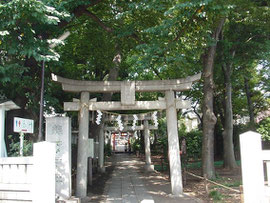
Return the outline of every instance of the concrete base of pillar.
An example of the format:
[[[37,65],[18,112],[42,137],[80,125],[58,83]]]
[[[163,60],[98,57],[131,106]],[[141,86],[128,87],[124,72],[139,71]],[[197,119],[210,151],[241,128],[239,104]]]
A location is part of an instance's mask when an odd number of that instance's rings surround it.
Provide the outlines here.
[[[185,197],[187,197],[182,194],[177,195],[171,194],[169,194],[169,197],[174,198]]]
[[[151,165],[145,164],[144,168],[145,170],[145,172],[154,172],[154,165]]]
[[[91,201],[91,197],[83,197],[85,198],[81,198],[79,203],[89,203]]]
[[[99,166],[98,171],[98,172],[103,173],[107,172],[106,171],[105,167],[101,167],[101,169]]]
[[[81,203],[81,202],[80,198],[72,197],[67,200],[61,200],[58,202],[64,203]],[[59,201],[55,201],[57,202]]]

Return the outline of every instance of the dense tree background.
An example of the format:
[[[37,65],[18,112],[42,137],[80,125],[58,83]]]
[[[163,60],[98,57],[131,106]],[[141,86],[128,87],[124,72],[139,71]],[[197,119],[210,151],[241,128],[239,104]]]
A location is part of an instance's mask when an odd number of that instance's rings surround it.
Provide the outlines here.
[[[181,94],[184,98],[193,100],[193,109],[203,123],[203,174],[210,178],[215,177],[214,164],[214,139],[219,141],[218,146],[225,146],[222,151],[225,167],[232,169],[236,167],[235,158],[234,142],[238,132],[234,132],[236,118],[250,116],[250,123],[245,129],[257,129],[256,118],[258,113],[266,111],[269,107],[269,74],[270,28],[269,24],[270,16],[270,2],[261,0],[242,0],[230,1],[220,0],[216,1],[210,0],[175,1],[159,0],[126,1],[114,0],[108,1],[98,0],[86,1],[66,0],[62,1],[46,0],[39,1],[31,0],[7,0],[0,3],[0,70],[1,94],[12,100],[22,108],[21,113],[38,122],[40,90],[41,62],[46,61],[45,84],[45,108],[47,113],[54,111],[58,113],[63,113],[62,105],[64,101],[69,101],[78,95],[64,93],[58,85],[51,82],[50,74],[54,73],[64,77],[83,80],[144,80],[180,78],[202,72],[203,76],[202,80],[194,86],[192,90]],[[70,30],[71,34],[64,43],[55,39],[66,31]],[[137,99],[156,99],[156,94],[139,95]],[[110,100],[112,95],[90,95],[101,100]],[[261,132],[269,133],[263,126],[270,126],[264,121]],[[53,49],[48,46],[53,43],[60,45]],[[112,99],[119,99],[116,94]]]

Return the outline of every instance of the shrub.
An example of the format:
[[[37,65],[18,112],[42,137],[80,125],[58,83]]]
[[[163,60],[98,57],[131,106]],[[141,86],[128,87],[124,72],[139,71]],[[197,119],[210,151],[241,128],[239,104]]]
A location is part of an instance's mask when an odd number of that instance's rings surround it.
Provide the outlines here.
[[[139,151],[140,151],[141,147],[141,143],[139,139],[132,139],[131,141],[131,145],[132,149],[134,152]]]
[[[166,136],[167,137],[162,137],[158,138],[157,142],[158,146],[162,149],[164,158],[166,159],[164,160],[167,160],[168,152],[168,137]]]
[[[186,139],[187,154],[187,158],[189,158],[196,159],[196,160],[201,158],[202,144],[202,131],[196,130],[194,130],[190,132],[185,132],[184,130],[180,130],[179,133],[179,146],[181,146],[181,141],[184,139]],[[165,158],[167,157],[168,143],[168,137],[166,136],[167,137],[163,136],[165,137],[158,138],[157,144],[163,149],[163,153]]]
[[[260,121],[259,124],[259,128],[258,126],[257,130],[262,136],[262,139],[265,141],[270,141],[270,117],[266,118]]]
[[[212,190],[211,192],[210,190],[209,197],[213,199],[215,203],[216,202],[219,201],[223,199],[223,195],[218,191],[216,190]]]
[[[107,143],[104,147],[105,156],[111,156],[112,155],[112,151],[111,144],[109,143]]]
[[[20,146],[20,142],[15,139],[13,135],[9,135],[8,137],[11,142],[9,146],[10,148],[9,153],[8,151],[8,156],[15,157],[19,156]],[[33,154],[33,142],[26,139],[24,139],[23,148],[23,155],[26,156],[32,156]]]
[[[202,144],[202,131],[196,130],[194,130],[189,132],[183,133],[182,134],[180,138],[183,136],[186,139],[187,155],[188,158],[191,158],[196,160],[201,158]]]

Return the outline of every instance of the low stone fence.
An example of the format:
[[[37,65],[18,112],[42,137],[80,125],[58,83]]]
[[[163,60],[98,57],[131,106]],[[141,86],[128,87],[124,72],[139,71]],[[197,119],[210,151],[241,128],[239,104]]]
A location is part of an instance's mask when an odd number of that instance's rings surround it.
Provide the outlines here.
[[[55,144],[47,142],[41,142],[34,144],[34,148],[33,157],[14,157],[0,158],[0,202],[24,202],[47,203],[55,203]]]
[[[0,158],[0,200],[23,200],[27,202],[32,201],[32,197],[30,192],[31,188],[32,178],[31,176],[33,168],[33,161],[34,163],[33,157],[12,157],[10,158]]]
[[[242,175],[244,198],[244,203],[270,203],[270,150],[262,150],[262,146],[261,135],[257,133],[249,131],[240,135],[240,143],[241,161]]]

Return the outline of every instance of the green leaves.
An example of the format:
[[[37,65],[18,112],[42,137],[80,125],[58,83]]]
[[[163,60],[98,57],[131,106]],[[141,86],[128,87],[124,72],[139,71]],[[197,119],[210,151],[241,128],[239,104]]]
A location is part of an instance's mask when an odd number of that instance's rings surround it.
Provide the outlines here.
[[[261,121],[260,120],[259,126],[257,130],[262,136],[262,139],[268,141],[270,141],[270,118],[268,118],[270,117],[266,118]]]
[[[6,50],[8,54],[12,55],[16,55],[23,56],[28,58],[33,57],[38,61],[45,60],[58,60],[59,56],[54,52],[52,50],[48,49],[48,45],[44,38],[49,35],[49,31],[53,31],[55,25],[57,25],[60,21],[60,19],[67,18],[69,15],[65,12],[58,12],[55,8],[45,5],[42,1],[24,0],[14,0],[7,3],[1,3],[0,18],[2,19],[0,23],[0,42],[1,40],[0,49],[2,50]]]
[[[8,64],[5,66],[1,66],[0,64],[0,83],[4,85],[5,84],[12,81],[10,80],[14,80],[11,82],[18,82],[22,79],[20,79],[23,72],[27,70],[27,68],[23,67],[16,63],[17,64]]]

